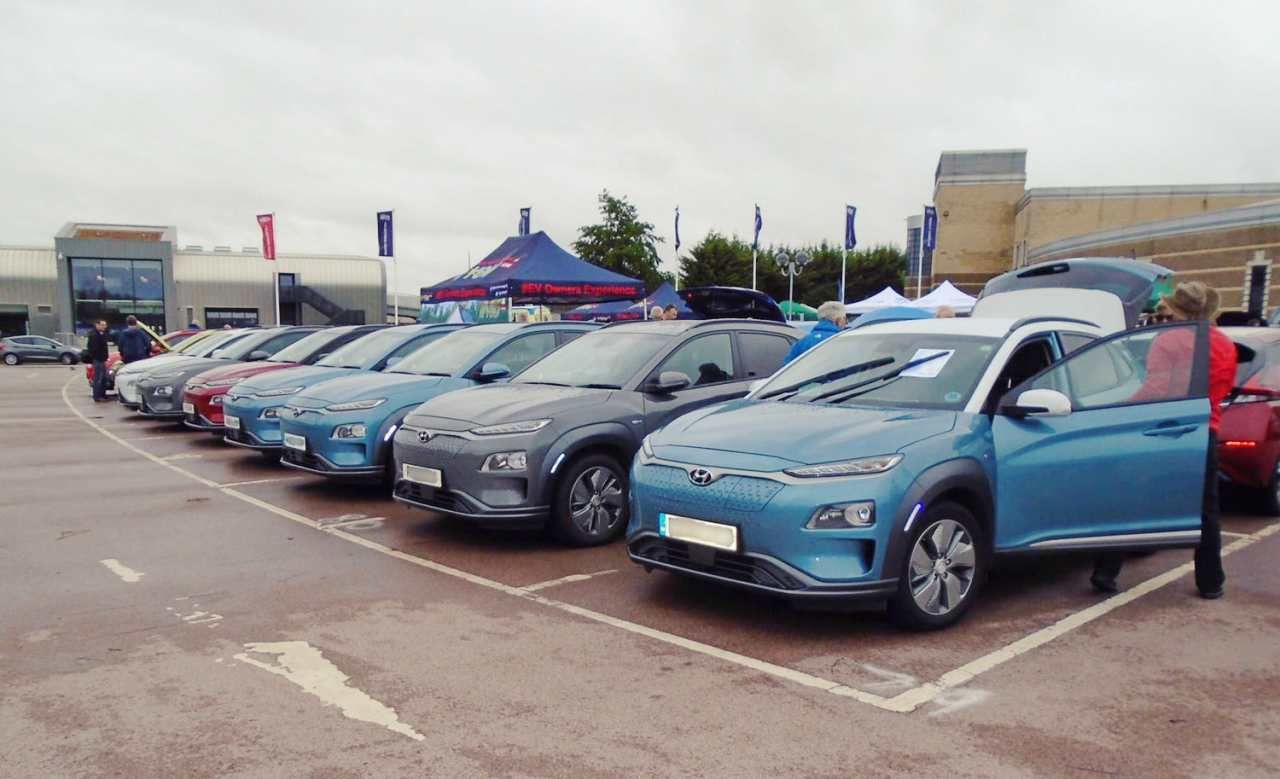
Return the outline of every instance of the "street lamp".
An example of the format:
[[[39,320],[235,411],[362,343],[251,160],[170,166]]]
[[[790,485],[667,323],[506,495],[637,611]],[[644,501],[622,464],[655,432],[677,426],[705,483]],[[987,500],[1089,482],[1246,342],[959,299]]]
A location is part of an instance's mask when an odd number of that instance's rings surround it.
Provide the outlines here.
[[[774,259],[782,270],[788,274],[789,280],[789,299],[792,308],[787,314],[788,319],[792,318],[795,305],[794,294],[794,279],[812,259],[811,255],[803,250],[789,256],[785,251],[779,251]]]

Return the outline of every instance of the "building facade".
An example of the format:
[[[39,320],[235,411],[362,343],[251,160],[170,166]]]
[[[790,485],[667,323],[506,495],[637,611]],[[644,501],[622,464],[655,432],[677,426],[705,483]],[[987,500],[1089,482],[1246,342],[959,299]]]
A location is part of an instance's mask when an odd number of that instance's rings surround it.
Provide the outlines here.
[[[55,235],[53,247],[0,246],[0,330],[6,335],[28,332],[62,338],[87,333],[97,318],[105,318],[112,329],[120,328],[131,313],[158,331],[178,329],[194,321],[210,327],[277,324],[275,285],[279,287],[280,323],[314,324],[380,322],[384,317],[386,286],[384,266],[378,259],[346,255],[282,254],[273,263],[265,260],[256,246],[235,251],[228,247],[178,246],[175,226],[113,225],[70,223]]]
[[[1026,188],[1026,149],[943,152],[935,174],[934,199],[940,219],[930,287],[946,278],[973,295],[994,275],[1035,263],[1074,256],[1122,256],[1155,262],[1174,270],[1178,278],[1199,279],[1218,288],[1225,310],[1260,312],[1280,303],[1280,290],[1271,287],[1270,264],[1280,253],[1280,183],[1213,184],[1209,185]]]

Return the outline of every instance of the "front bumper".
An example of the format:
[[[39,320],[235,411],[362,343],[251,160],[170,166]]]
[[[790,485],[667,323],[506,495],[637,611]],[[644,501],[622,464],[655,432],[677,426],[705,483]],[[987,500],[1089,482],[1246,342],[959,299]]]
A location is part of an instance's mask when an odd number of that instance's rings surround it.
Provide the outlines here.
[[[185,416],[181,406],[181,395],[175,391],[174,395],[168,396],[158,396],[154,393],[157,388],[138,386],[138,404],[137,413],[145,418],[164,419],[181,419]]]
[[[224,397],[224,393],[194,393],[189,391],[183,394],[184,405],[190,405],[193,409],[191,413],[184,412],[184,424],[190,428],[207,432],[216,433],[222,432],[224,425],[223,414],[221,405],[212,403],[213,397]]]
[[[385,470],[382,458],[388,444],[382,442],[380,435],[381,426],[387,419],[383,416],[373,416],[364,412],[323,413],[318,410],[310,409],[295,417],[291,411],[285,411],[280,421],[282,445],[280,462],[289,467],[330,478],[363,480],[383,477]],[[334,440],[332,434],[334,427],[348,424],[364,424],[369,431],[364,439]],[[284,438],[289,435],[300,436],[305,440],[307,448],[303,451],[283,445]]]
[[[229,443],[262,451],[279,451],[282,447],[282,437],[279,417],[263,418],[262,413],[270,408],[275,408],[278,414],[282,411],[285,398],[262,399],[249,396],[229,396],[223,401],[224,439]],[[238,429],[225,426],[227,416],[234,416],[238,421]]]
[[[134,409],[138,409],[140,401],[139,394],[137,387],[137,380],[133,375],[117,379],[115,387],[118,401],[127,408]]]

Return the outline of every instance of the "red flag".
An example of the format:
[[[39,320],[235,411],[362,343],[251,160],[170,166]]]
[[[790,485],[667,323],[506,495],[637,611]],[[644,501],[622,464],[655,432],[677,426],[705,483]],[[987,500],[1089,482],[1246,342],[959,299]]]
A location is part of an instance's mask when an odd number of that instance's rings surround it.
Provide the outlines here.
[[[269,213],[257,215],[257,220],[262,232],[263,252],[264,258],[271,261],[276,260],[276,254],[273,219],[274,215]]]

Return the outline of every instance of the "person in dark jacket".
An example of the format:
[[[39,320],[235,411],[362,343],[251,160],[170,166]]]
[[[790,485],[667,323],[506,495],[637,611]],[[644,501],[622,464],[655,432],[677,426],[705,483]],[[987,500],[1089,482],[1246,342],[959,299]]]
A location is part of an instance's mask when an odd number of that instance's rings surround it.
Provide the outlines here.
[[[150,337],[139,327],[137,318],[133,315],[129,315],[126,320],[127,328],[117,336],[117,344],[123,363],[129,363],[144,359],[150,356]]]
[[[86,350],[94,371],[94,378],[92,387],[94,402],[107,401],[105,392],[106,374],[106,363],[109,353],[109,345],[107,331],[107,321],[100,319],[95,322],[95,329],[89,333],[87,346]]]
[[[818,313],[820,320],[812,329],[809,334],[795,343],[783,361],[784,365],[788,364],[815,346],[840,332],[847,324],[847,317],[843,303],[835,301],[829,301],[822,304],[818,309]]]

